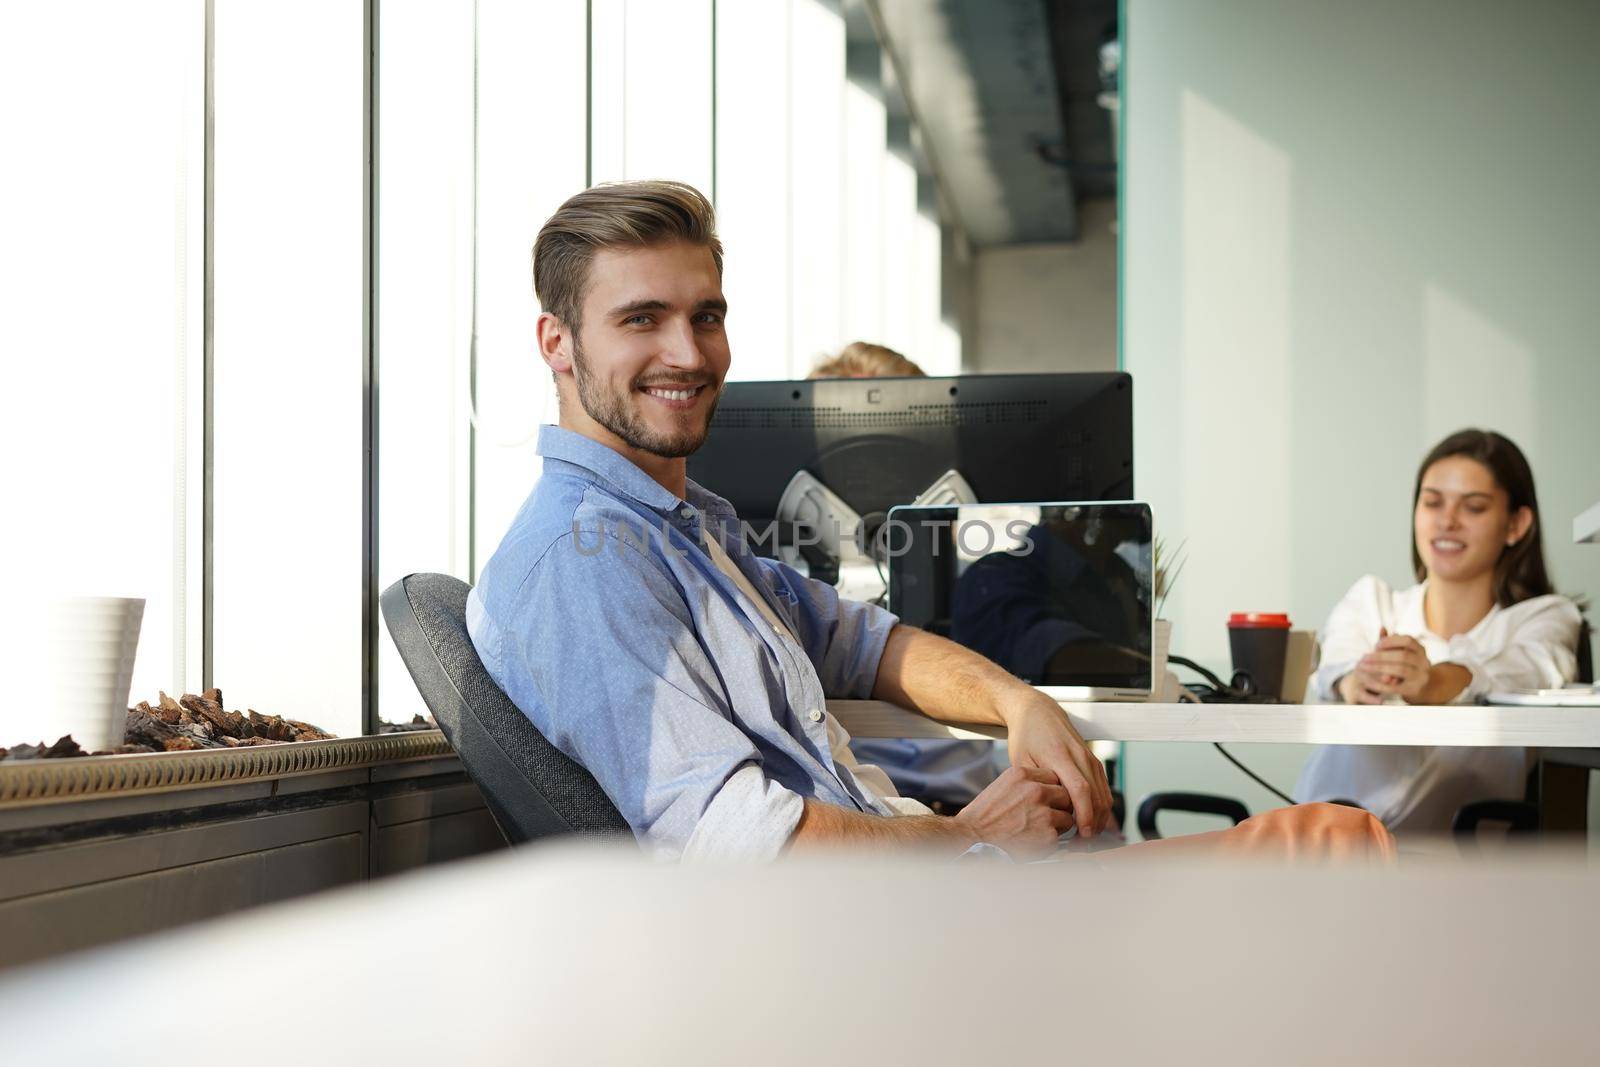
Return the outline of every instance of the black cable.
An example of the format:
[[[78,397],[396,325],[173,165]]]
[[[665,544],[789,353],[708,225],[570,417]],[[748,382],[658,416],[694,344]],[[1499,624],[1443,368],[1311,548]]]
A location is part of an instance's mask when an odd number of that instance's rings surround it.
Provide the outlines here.
[[[1234,692],[1230,686],[1223,682],[1214,674],[1199,664],[1187,658],[1169,653],[1167,658],[1169,663],[1185,667],[1196,672],[1204,678],[1217,690],[1218,694],[1228,694]]]
[[[1209,692],[1213,697],[1237,701],[1250,699],[1253,694],[1253,687],[1247,674],[1236,672],[1233,679],[1233,685],[1225,684],[1214,674],[1197,663],[1184,657],[1169,654],[1168,662],[1193,670],[1211,683]],[[1262,788],[1291,805],[1296,803],[1289,795],[1273,786],[1246,766],[1218,742],[1213,742],[1214,747],[1231,763]],[[1205,687],[1196,687],[1202,690],[1202,696],[1206,693]]]
[[[888,578],[884,571],[883,563],[874,553],[873,560],[877,573],[884,588],[883,592],[871,602],[874,606],[887,608],[888,584]]]
[[[1220,742],[1213,742],[1215,748],[1228,760],[1242,772],[1260,786],[1290,805],[1297,803],[1292,797],[1273,786],[1251,770],[1225,749]]]
[[[863,550],[873,561],[884,590],[882,594],[872,602],[875,606],[886,608],[889,589],[889,580],[884,568],[884,563],[888,553],[888,522],[882,522],[874,529],[870,536],[866,535],[866,524],[869,518],[882,513],[873,513],[868,516],[864,516],[858,532],[861,536]]]

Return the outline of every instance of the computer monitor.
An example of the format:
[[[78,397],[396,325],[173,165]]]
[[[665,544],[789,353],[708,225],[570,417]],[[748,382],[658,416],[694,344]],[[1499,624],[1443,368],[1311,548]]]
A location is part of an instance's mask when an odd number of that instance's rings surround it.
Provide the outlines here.
[[[886,555],[890,609],[905,624],[941,634],[984,655],[1031,684],[1061,688],[1060,699],[1146,699],[1152,684],[1152,651],[1154,535],[1150,508],[1139,502],[1045,502],[896,508],[890,512]]]
[[[833,379],[726,383],[705,445],[687,461],[691,479],[729,500],[747,524],[760,528],[778,519],[779,499],[795,472],[806,470],[863,517],[868,536],[882,523],[891,507],[911,503],[946,471],[958,471],[981,502],[1132,499],[1133,495],[1132,379],[1122,372],[904,378]]]

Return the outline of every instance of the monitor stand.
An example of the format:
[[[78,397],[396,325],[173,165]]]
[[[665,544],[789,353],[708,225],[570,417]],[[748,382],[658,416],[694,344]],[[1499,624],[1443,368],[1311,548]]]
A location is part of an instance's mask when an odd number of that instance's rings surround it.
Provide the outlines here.
[[[777,510],[778,527],[797,530],[797,544],[777,545],[777,558],[807,575],[814,571],[804,557],[818,553],[837,564],[834,586],[841,596],[863,602],[881,602],[887,590],[882,568],[865,547],[861,516],[819,479],[804,469],[795,474],[782,494]],[[912,501],[913,505],[954,506],[977,503],[976,495],[958,471],[948,470]]]

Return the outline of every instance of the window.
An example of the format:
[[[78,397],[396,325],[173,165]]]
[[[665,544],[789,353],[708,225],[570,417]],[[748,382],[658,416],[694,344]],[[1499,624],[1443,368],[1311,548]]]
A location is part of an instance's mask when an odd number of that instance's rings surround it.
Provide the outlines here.
[[[814,0],[791,0],[788,40],[790,82],[789,137],[791,257],[790,291],[796,312],[791,316],[791,357],[788,375],[802,378],[820,357],[833,353],[850,339],[842,334],[844,186],[851,177],[844,172],[845,25],[836,5]]]
[[[586,109],[585,5],[578,0],[530,5],[510,0],[492,0],[479,7],[475,313],[477,328],[475,389],[474,566],[483,567],[531,488],[540,468],[534,450],[538,426],[557,419],[552,379],[536,350],[534,325],[539,309],[532,290],[531,251],[538,229],[563,200],[585,186],[587,142]]]
[[[472,5],[390,5],[383,8],[378,30],[378,366],[379,588],[414,572],[445,572],[471,578],[470,501],[472,444],[469,426],[470,352],[472,337],[474,19]],[[402,723],[427,712],[391,640],[378,640],[378,716]]]
[[[384,587],[411,572],[447,571],[470,581],[492,553],[538,476],[535,440],[539,425],[556,418],[553,386],[535,347],[534,326],[539,310],[532,289],[530,253],[538,228],[560,202],[584,185],[587,160],[585,105],[587,10],[582,0],[532,5],[505,0],[483,0],[475,7],[386,7],[380,29],[379,338],[380,396],[379,585]],[[400,723],[426,711],[390,640],[379,641],[379,718]]]
[[[724,290],[729,303],[728,336],[733,358],[729,377],[745,380],[782,379],[790,376],[791,308],[790,136],[789,132],[790,50],[786,48],[789,0],[774,3],[719,4],[717,11],[716,196],[719,234],[726,252]]]
[[[711,0],[480,0],[471,6],[179,0],[149,8],[86,0],[70,5],[13,5],[0,14],[0,86],[10,99],[42,102],[0,113],[0,131],[16,160],[3,266],[0,334],[12,359],[1,424],[9,455],[47,460],[7,465],[4,494],[49,521],[20,523],[35,591],[135,595],[147,599],[133,699],[221,685],[229,705],[300,718],[349,736],[378,718],[401,722],[424,710],[385,633],[370,629],[376,591],[413,570],[475,578],[538,477],[537,427],[558,417],[551,377],[536,352],[530,250],[539,226],[565,198],[591,181],[658,176],[690,182],[715,200],[726,247],[735,377],[801,376],[818,356],[856,338],[893,344],[934,370],[955,370],[960,346],[938,330],[940,219],[869,30],[830,0],[715,3]]]
[[[591,77],[593,116],[592,178],[596,182],[627,179],[669,179],[687,182],[709,196],[713,195],[712,100],[712,0],[592,0]]]
[[[364,23],[361,5],[300,0],[264,5],[238,0],[217,0],[214,15],[213,269],[213,495],[212,679],[232,704],[309,721],[342,736],[362,732],[363,502],[364,120]]]
[[[199,0],[146,7],[112,2],[10,5],[0,11],[0,138],[7,147],[7,211],[0,266],[0,347],[7,353],[6,386],[0,393],[0,444],[8,458],[1,479],[9,517],[13,594],[23,599],[60,594],[139,596],[146,600],[132,688],[135,701],[199,685],[199,539],[192,524],[200,505],[200,419],[202,342],[204,10]]]

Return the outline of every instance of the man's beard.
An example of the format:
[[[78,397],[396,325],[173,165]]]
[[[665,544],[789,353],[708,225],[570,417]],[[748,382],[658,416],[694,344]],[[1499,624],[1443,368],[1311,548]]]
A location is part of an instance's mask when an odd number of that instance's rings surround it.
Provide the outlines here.
[[[643,403],[632,390],[624,394],[617,393],[590,375],[580,341],[574,336],[573,345],[574,369],[579,401],[588,415],[632,448],[663,458],[675,459],[690,456],[704,443],[718,398],[714,392],[700,426],[686,428],[675,434],[661,434],[647,425],[637,406]],[[659,387],[702,385],[707,389],[714,389],[714,383],[703,377],[686,381],[669,379],[650,382]]]

